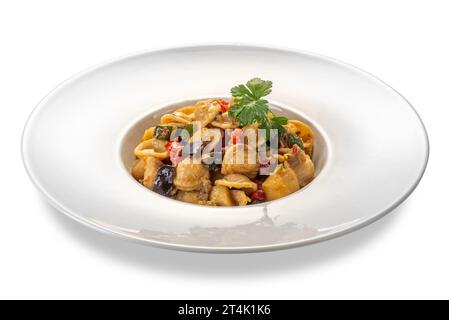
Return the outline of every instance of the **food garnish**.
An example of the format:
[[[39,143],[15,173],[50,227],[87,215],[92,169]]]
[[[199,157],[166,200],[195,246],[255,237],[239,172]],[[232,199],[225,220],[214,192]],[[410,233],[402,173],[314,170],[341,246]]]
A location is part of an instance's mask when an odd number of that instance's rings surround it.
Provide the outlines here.
[[[269,109],[268,101],[261,98],[266,96],[272,92],[272,82],[263,80],[259,78],[253,78],[246,83],[246,86],[241,84],[232,88],[231,93],[234,98],[234,103],[230,108],[229,114],[235,118],[236,118],[240,126],[246,126],[251,124],[258,123],[260,128],[268,130],[277,128],[279,136],[283,135],[285,131],[283,125],[287,124],[288,118],[281,116],[275,116],[273,112]]]

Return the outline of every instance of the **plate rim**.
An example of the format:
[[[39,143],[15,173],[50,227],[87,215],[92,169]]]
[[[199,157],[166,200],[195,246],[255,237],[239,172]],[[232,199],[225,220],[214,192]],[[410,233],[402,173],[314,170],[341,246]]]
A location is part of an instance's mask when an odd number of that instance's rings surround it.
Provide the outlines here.
[[[44,96],[32,110],[25,123],[21,137],[21,157],[26,173],[35,187],[54,208],[65,215],[83,225],[106,234],[137,243],[173,250],[206,253],[251,253],[282,250],[305,246],[337,238],[361,229],[379,220],[395,209],[401,204],[412,194],[419,184],[427,168],[430,155],[430,143],[428,133],[423,121],[416,109],[404,96],[391,86],[379,78],[368,72],[347,62],[314,52],[277,46],[246,43],[234,43],[208,43],[161,47],[153,49],[143,50],[109,59],[91,66],[74,74],[60,83]],[[26,159],[25,152],[25,138],[32,119],[51,97],[73,81],[95,70],[127,59],[150,54],[157,54],[170,51],[176,51],[194,49],[202,49],[225,48],[227,47],[236,47],[263,50],[272,50],[299,54],[321,59],[355,71],[364,74],[402,98],[414,113],[419,121],[425,139],[425,159],[417,179],[403,195],[385,209],[366,218],[358,220],[356,224],[352,224],[330,234],[319,235],[310,238],[281,243],[255,246],[221,247],[216,247],[182,244],[177,244],[155,240],[142,238],[126,233],[110,229],[95,222],[82,217],[71,210],[63,206],[46,191],[35,176]]]

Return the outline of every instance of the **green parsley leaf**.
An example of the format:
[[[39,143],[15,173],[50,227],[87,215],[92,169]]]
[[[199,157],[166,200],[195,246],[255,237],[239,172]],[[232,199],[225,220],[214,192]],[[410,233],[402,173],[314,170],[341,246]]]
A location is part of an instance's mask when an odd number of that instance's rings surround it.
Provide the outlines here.
[[[280,116],[276,116],[271,119],[269,119],[264,123],[262,123],[260,127],[267,130],[266,133],[266,137],[267,141],[270,141],[270,129],[274,129],[278,131],[277,132],[278,139],[284,135],[286,131],[284,127],[282,126],[287,124],[288,120],[286,117]]]
[[[283,116],[276,116],[271,119],[274,123],[275,122],[280,125],[286,125],[288,122],[288,118],[287,118]]]
[[[268,106],[268,101],[260,98],[271,93],[272,81],[265,81],[259,78],[253,78],[246,83],[246,86],[242,84],[234,87],[231,89],[231,93],[234,98],[235,104],[230,107],[230,115],[237,119],[241,126],[245,126],[257,122],[261,124],[266,123],[269,109]]]
[[[252,101],[258,100],[263,97],[271,93],[272,89],[272,82],[263,80],[259,78],[253,78],[246,83],[246,87],[242,84],[236,86],[231,89],[231,93],[234,97],[237,103],[241,102],[246,103]]]
[[[269,110],[268,106],[268,102],[265,100],[254,100],[256,101],[251,101],[243,105],[237,104],[231,106],[230,112],[231,116],[235,117],[239,122],[240,126],[244,126],[252,124],[257,122],[262,123],[266,120],[267,114]]]
[[[231,93],[234,98],[235,98],[236,102],[241,103],[249,102],[254,100],[254,97],[252,93],[242,84],[237,86],[236,86],[231,89]]]
[[[261,98],[271,93],[272,89],[272,82],[263,80],[259,78],[253,78],[246,83],[246,86],[241,84],[232,88],[231,93],[234,98],[234,104],[230,107],[229,114],[237,120],[240,126],[246,126],[254,123],[258,123],[261,129],[267,129],[267,140],[269,140],[270,134],[269,129],[278,129],[278,137],[285,135],[285,129],[282,125],[286,125],[288,120],[286,117],[276,116],[269,118],[270,111],[267,100]]]
[[[266,96],[271,93],[272,89],[272,82],[270,81],[266,81],[262,80],[259,78],[254,78],[250,80],[249,80],[246,85],[252,93],[253,95],[256,99],[260,99],[262,97]]]
[[[288,119],[286,117],[280,116],[276,116],[271,119],[271,123],[270,127],[273,129],[277,129],[278,130],[278,134],[279,136],[283,136],[285,133],[285,129],[286,128],[282,127],[288,123]]]

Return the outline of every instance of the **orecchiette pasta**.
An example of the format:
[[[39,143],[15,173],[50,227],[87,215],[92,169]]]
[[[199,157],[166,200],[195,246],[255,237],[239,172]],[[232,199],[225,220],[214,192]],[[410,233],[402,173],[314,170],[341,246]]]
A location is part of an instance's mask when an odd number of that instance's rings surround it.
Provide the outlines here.
[[[173,113],[178,114],[180,113],[184,115],[184,117],[187,116],[190,120],[194,120],[194,114],[197,107],[195,106],[188,106],[181,108],[177,110]]]
[[[251,202],[251,198],[248,197],[244,191],[240,190],[230,190],[232,197],[234,201],[235,205],[242,206],[246,205]]]
[[[209,179],[210,175],[208,168],[204,165],[200,163],[194,163],[191,158],[186,158],[178,164],[176,172],[176,177],[174,183],[177,189],[185,191],[195,191],[199,190],[206,185]]]
[[[152,139],[154,135],[155,127],[152,127],[150,128],[146,130],[145,130],[144,134],[142,138],[142,141],[144,141]]]
[[[182,113],[178,112],[177,113],[162,115],[160,123],[164,125],[169,125],[173,126],[182,127],[192,122],[188,116]]]
[[[234,173],[243,174],[251,178],[256,177],[259,169],[259,164],[257,156],[257,153],[255,149],[246,145],[235,144],[230,147],[226,152],[224,156],[223,161],[221,172],[225,175]]]
[[[251,192],[257,190],[257,184],[251,181],[247,176],[240,174],[228,174],[230,175],[226,175],[223,179],[220,179],[215,181],[215,185],[229,187],[227,188],[234,189],[238,189],[247,190]]]
[[[302,122],[298,120],[288,120],[287,127],[287,129],[290,133],[298,135],[302,140],[304,145],[304,149],[305,151],[308,155],[312,155],[313,149],[313,132],[311,128],[309,126]]]
[[[210,101],[200,106],[195,110],[194,117],[195,120],[200,122],[203,127],[205,127],[211,123],[216,117],[219,113],[221,109],[221,107],[218,103],[214,101]]]
[[[300,188],[297,178],[294,171],[290,168],[286,168],[282,166],[280,166],[273,175],[269,176],[262,185],[262,187],[266,195],[266,200],[274,200],[283,197],[296,191]]]
[[[165,143],[164,142],[157,139],[151,138],[153,139],[147,140],[142,142],[135,148],[134,153],[138,158],[142,158],[150,156],[159,159],[165,159],[169,158],[169,154],[165,147]]]
[[[212,188],[210,196],[210,200],[214,203],[219,206],[233,206],[234,202],[230,190],[223,186],[217,185]]]
[[[158,159],[150,156],[151,157],[146,157],[144,161],[145,165],[144,176],[142,181],[143,185],[152,190],[154,186],[156,175],[158,171],[158,169],[162,166],[162,162]]]
[[[231,117],[228,112],[225,112],[225,113],[217,115],[214,121],[211,122],[211,124],[214,128],[215,127],[223,129],[233,129],[238,127],[238,125],[235,121],[234,118]]]
[[[130,170],[133,177],[150,190],[177,200],[198,205],[225,206],[245,206],[278,199],[294,192],[308,184],[314,178],[315,168],[312,159],[314,136],[312,129],[304,122],[276,115],[266,107],[268,102],[259,98],[266,95],[272,84],[256,78],[247,83],[246,88],[242,85],[234,88],[232,92],[235,96],[228,101],[218,98],[199,101],[195,104],[179,108],[163,115],[158,122],[148,127],[134,151],[136,158]],[[278,129],[277,141],[271,139],[265,130],[261,133],[258,129]]]

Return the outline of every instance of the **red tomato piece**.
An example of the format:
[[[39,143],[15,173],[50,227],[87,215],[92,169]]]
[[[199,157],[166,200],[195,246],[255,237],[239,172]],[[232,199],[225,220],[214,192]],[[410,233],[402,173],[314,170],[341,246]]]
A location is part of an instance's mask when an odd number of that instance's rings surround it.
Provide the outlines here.
[[[169,152],[170,158],[171,163],[176,166],[177,164],[183,160],[182,156],[182,152],[183,146],[177,141],[171,141],[166,143],[166,148]]]
[[[265,192],[261,189],[259,189],[255,191],[250,196],[252,200],[254,200],[265,201],[266,197]]]
[[[222,99],[221,99],[217,100],[217,101],[221,107],[221,113],[225,113],[225,112],[229,111],[230,108],[229,103]]]
[[[243,130],[239,128],[235,128],[237,129],[234,129],[231,135],[231,138],[232,144],[237,144],[237,142],[242,143],[243,143]]]
[[[299,147],[296,145],[295,144],[292,148],[292,154],[295,155],[299,152]]]

